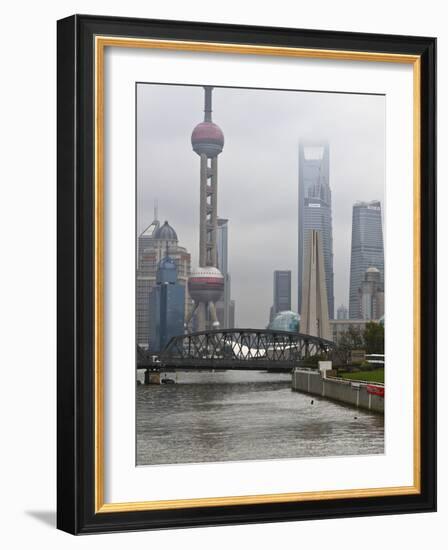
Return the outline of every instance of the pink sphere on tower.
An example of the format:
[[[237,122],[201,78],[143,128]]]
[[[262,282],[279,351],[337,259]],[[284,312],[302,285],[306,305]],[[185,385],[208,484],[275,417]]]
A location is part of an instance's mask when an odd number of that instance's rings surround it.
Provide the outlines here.
[[[197,125],[192,132],[191,141],[194,151],[199,155],[204,154],[208,157],[211,158],[216,156],[222,152],[224,144],[224,136],[222,131],[219,126],[212,122],[208,121],[204,121]]]
[[[195,302],[212,303],[219,301],[222,297],[224,290],[224,277],[216,267],[208,266],[206,267],[197,267],[192,270],[188,282],[188,288],[190,295]]]

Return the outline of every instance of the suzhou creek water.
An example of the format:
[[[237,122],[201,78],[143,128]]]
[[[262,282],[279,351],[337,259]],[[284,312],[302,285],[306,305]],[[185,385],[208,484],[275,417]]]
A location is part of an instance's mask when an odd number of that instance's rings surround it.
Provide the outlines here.
[[[241,371],[189,372],[168,373],[167,377],[177,379],[176,384],[138,385],[136,389],[137,437],[137,465],[190,463],[356,455],[380,454],[384,452],[384,417],[379,415],[317,397],[291,391],[291,374]]]

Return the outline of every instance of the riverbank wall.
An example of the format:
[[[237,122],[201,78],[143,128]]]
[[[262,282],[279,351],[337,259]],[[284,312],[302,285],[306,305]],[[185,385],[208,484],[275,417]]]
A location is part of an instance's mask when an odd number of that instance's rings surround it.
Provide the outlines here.
[[[381,391],[381,387],[384,394],[384,387],[379,385],[327,377],[324,372],[296,369],[292,374],[292,389],[298,391],[330,399],[348,404],[358,408],[366,409],[378,413],[384,414],[384,395],[378,395]]]

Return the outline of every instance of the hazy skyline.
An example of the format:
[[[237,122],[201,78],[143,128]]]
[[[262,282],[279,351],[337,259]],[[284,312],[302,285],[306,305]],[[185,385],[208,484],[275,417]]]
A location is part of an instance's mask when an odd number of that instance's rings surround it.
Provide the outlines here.
[[[341,304],[348,305],[352,207],[357,200],[380,200],[384,213],[385,151],[385,96],[309,92],[224,88],[215,87],[213,91],[213,119],[222,129],[225,139],[224,149],[218,158],[218,216],[229,219],[229,269],[232,279],[232,297],[236,302],[236,321],[238,327],[265,327],[269,320],[269,310],[273,301],[273,270],[292,270],[292,309],[297,309],[298,185],[298,147],[300,141],[327,141],[330,146],[330,184],[332,196],[335,310]],[[168,220],[177,232],[180,245],[186,247],[191,254],[193,267],[198,263],[199,217],[199,157],[193,152],[190,139],[193,128],[203,120],[203,88],[199,86],[186,86],[138,84],[137,92],[137,232],[141,232],[153,219],[154,199],[158,201],[159,221]]]

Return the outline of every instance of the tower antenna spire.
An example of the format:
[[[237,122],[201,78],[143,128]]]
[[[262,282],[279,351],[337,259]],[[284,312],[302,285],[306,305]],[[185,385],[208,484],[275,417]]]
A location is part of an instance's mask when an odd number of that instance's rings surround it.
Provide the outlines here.
[[[212,93],[213,87],[209,86],[204,86],[205,93],[204,102],[204,121],[207,122],[211,122],[212,120]]]
[[[158,219],[158,201],[157,197],[154,201],[154,221],[157,221]]]

